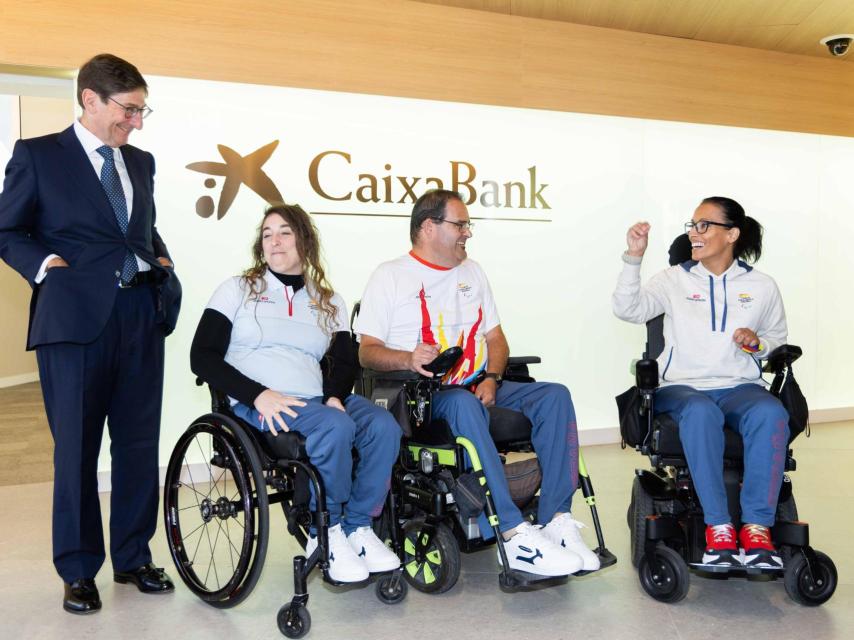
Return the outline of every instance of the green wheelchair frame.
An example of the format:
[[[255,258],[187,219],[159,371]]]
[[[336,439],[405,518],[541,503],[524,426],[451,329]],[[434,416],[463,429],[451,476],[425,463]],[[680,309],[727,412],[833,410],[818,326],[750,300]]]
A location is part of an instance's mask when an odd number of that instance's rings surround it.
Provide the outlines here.
[[[466,438],[449,436],[442,444],[419,442],[417,437],[404,437],[399,460],[392,473],[392,484],[385,511],[375,525],[378,535],[400,545],[405,578],[414,588],[426,593],[442,593],[452,588],[458,579],[460,570],[460,550],[467,553],[492,545],[492,540],[485,540],[482,535],[467,536],[442,469],[448,470],[455,479],[470,470],[485,491],[484,513],[497,542],[502,569],[499,575],[499,588],[509,592],[539,588],[564,583],[568,576],[551,577],[510,569],[492,496],[477,452],[472,442]],[[579,484],[586,503],[591,510],[598,546],[594,551],[600,557],[600,569],[613,565],[617,558],[606,548],[598,514],[596,498],[583,456],[579,450]],[[370,397],[373,384],[371,378],[397,377],[403,385],[427,384],[431,393],[442,388],[438,381],[422,378],[416,382],[410,374],[367,372],[361,387]],[[527,374],[527,363],[539,362],[539,358],[510,358],[506,379],[533,381]],[[408,393],[405,410],[410,417],[430,402],[429,398],[414,399]],[[522,513],[531,518],[536,500]],[[399,517],[394,523],[387,513],[397,513]],[[519,451],[531,451],[529,442]],[[426,418],[427,427],[436,425]],[[582,571],[573,575],[583,575],[590,572]]]

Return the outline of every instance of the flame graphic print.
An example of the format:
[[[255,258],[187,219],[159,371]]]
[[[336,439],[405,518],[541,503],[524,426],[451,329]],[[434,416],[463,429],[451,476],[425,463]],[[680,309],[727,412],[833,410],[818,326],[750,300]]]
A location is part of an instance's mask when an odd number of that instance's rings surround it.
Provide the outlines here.
[[[421,329],[421,342],[426,344],[437,345],[442,352],[452,346],[458,346],[463,348],[463,355],[456,367],[449,371],[443,379],[444,384],[465,385],[471,382],[486,366],[486,350],[485,339],[478,340],[477,333],[483,319],[483,309],[479,305],[477,318],[468,330],[461,330],[456,344],[452,345],[446,337],[443,314],[438,313],[438,323],[436,327],[439,338],[437,342],[433,329],[433,325],[431,315],[427,305],[425,291],[423,284],[419,294],[422,324]]]

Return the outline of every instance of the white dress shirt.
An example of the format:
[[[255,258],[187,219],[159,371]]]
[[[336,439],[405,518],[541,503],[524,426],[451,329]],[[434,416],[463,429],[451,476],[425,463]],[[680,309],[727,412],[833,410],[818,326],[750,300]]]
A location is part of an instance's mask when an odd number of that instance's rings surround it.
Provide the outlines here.
[[[104,159],[96,150],[105,144],[77,120],[73,124],[73,129],[95,171],[100,182],[101,171],[104,164]],[[120,148],[114,148],[114,163],[120,179],[125,198],[129,223],[132,215],[133,188]],[[55,257],[60,257],[55,254],[50,254],[44,260],[34,281],[38,284],[44,279],[47,269],[47,263]],[[152,266],[135,255],[139,272],[148,271]]]

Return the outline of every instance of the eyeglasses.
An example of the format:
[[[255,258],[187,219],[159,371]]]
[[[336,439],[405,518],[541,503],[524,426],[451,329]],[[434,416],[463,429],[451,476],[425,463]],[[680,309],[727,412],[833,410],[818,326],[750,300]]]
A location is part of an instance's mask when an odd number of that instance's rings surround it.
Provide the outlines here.
[[[684,226],[686,234],[695,229],[698,234],[702,234],[706,233],[710,225],[718,226],[730,229],[734,227],[734,224],[714,222],[715,221],[702,220],[695,222],[692,221],[686,222]]]
[[[461,232],[470,231],[474,228],[474,223],[470,221],[457,221],[449,220],[437,217],[432,217],[429,219],[439,222],[444,222],[452,224],[456,226]]]
[[[131,119],[140,114],[143,119],[149,116],[153,111],[149,106],[143,105],[142,107],[130,106],[125,105],[117,101],[111,97],[108,98],[110,100],[124,109],[126,119]]]

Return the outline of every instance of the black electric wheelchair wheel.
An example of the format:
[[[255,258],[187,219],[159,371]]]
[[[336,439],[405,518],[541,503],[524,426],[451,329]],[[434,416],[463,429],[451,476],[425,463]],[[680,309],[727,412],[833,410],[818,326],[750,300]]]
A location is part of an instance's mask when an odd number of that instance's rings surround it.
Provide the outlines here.
[[[631,529],[630,534],[631,559],[633,567],[637,568],[644,553],[644,548],[646,537],[646,527],[647,517],[654,514],[654,506],[653,499],[643,487],[639,478],[635,476],[632,487],[632,495],[628,513],[629,525]]]
[[[399,571],[395,571],[388,575],[383,576],[377,580],[375,588],[375,595],[381,602],[391,605],[400,603],[405,599],[408,592],[408,584]]]
[[[302,638],[309,632],[311,625],[311,617],[308,609],[304,606],[291,603],[287,603],[280,608],[277,615],[277,622],[280,632],[288,638]]]
[[[422,518],[408,521],[403,527],[404,539],[404,577],[418,591],[436,594],[446,592],[454,586],[459,577],[461,564],[459,547],[451,531],[443,522],[432,527],[428,526]]]
[[[814,551],[814,561],[809,562],[807,556],[803,550],[796,550],[784,570],[784,584],[787,593],[793,601],[806,606],[819,606],[828,601],[835,591],[838,579],[836,567],[830,557],[819,551]]]
[[[204,601],[218,608],[230,608],[242,602],[251,592],[260,576],[267,550],[269,527],[268,498],[260,459],[250,436],[228,416],[209,414],[196,420],[180,438],[173,451],[166,474],[164,493],[164,510],[167,542],[178,573],[189,589]]]
[[[643,554],[639,561],[638,570],[641,584],[646,593],[660,602],[673,603],[680,601],[687,595],[690,584],[690,576],[687,565],[681,555],[673,549],[663,544],[659,544],[655,549],[654,554]]]

